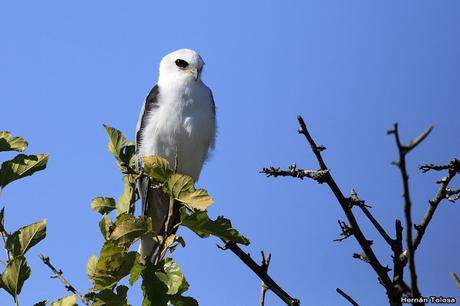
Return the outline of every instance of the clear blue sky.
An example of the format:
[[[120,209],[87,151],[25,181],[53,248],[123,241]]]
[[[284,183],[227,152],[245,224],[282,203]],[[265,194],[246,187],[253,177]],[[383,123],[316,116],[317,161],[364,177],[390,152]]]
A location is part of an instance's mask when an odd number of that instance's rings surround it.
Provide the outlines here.
[[[119,128],[132,139],[139,111],[144,97],[157,79],[157,66],[163,55],[179,48],[192,48],[200,52],[206,63],[203,79],[213,90],[217,106],[219,131],[216,152],[204,169],[199,185],[208,189],[215,199],[210,216],[226,215],[253,242],[246,250],[258,259],[261,249],[273,252],[270,274],[289,292],[302,300],[302,305],[348,305],[334,290],[341,287],[363,305],[386,305],[385,293],[369,266],[350,258],[359,248],[352,238],[341,243],[332,242],[339,234],[337,219],[343,219],[343,213],[327,188],[310,181],[266,178],[257,172],[268,164],[286,166],[296,160],[301,167],[316,168],[316,163],[304,140],[296,134],[298,113],[303,115],[317,141],[328,148],[324,155],[337,181],[346,193],[353,188],[374,207],[373,211],[392,234],[394,218],[402,215],[401,187],[398,170],[389,163],[397,157],[393,139],[384,135],[394,122],[398,121],[405,141],[434,123],[435,128],[428,140],[408,157],[414,206],[414,221],[418,223],[437,187],[434,183],[440,176],[420,173],[415,166],[424,162],[444,163],[459,155],[460,69],[460,3],[456,1],[231,1],[131,1],[1,1],[0,6],[0,82],[1,128],[22,136],[30,142],[29,153],[50,153],[49,167],[46,171],[7,187],[2,194],[1,205],[6,205],[6,224],[10,230],[46,217],[48,221],[48,237],[31,251],[32,276],[21,295],[22,306],[47,298],[53,299],[67,294],[62,286],[39,261],[35,254],[45,252],[77,287],[83,290],[90,287],[85,270],[87,259],[98,252],[102,242],[97,225],[99,218],[88,206],[94,196],[119,196],[122,184],[116,165],[106,149],[105,123]],[[184,230],[188,246],[176,252],[176,258],[191,284],[190,294],[206,306],[258,305],[260,281],[230,253],[215,248],[216,239],[203,240]],[[460,296],[449,275],[451,271],[460,272],[459,205],[444,203],[439,209],[417,254],[420,289],[426,295]],[[391,264],[390,253],[369,224],[365,221],[363,227],[386,264]],[[269,292],[267,305],[283,305],[273,294]],[[139,291],[132,291],[131,302],[139,306]],[[10,298],[1,293],[0,304],[11,305]]]

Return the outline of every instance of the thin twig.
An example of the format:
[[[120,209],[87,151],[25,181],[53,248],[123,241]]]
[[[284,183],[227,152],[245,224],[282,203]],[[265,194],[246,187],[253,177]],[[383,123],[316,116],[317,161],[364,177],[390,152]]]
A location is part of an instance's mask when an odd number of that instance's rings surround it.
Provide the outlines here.
[[[222,249],[231,251],[244,263],[264,282],[268,289],[274,293],[284,302],[288,305],[293,306],[299,306],[301,302],[297,299],[293,298],[273,280],[263,268],[262,266],[258,264],[234,242],[229,242],[222,240],[224,243],[224,247],[219,247]]]
[[[406,155],[425,139],[429,135],[433,128],[432,126],[430,127],[418,137],[410,142],[408,145],[403,145],[401,142],[397,123],[395,123],[393,129],[387,132],[390,134],[394,134],[399,156],[399,160],[395,163],[400,170],[403,186],[404,209],[404,213],[406,221],[406,239],[409,268],[411,279],[411,297],[417,298],[421,296],[418,287],[417,280],[417,276],[415,264],[414,247],[412,235],[412,211],[411,213],[412,206],[409,185],[409,178],[406,166]],[[424,305],[424,303],[414,303],[417,305]]]
[[[371,247],[372,241],[367,239],[361,229],[352,210],[353,205],[348,197],[346,198],[334,180],[322,157],[321,152],[326,148],[323,146],[318,146],[310,134],[302,117],[298,115],[298,120],[300,127],[298,133],[304,135],[310,146],[312,151],[316,157],[319,166],[321,171],[320,182],[317,177],[305,176],[316,180],[320,183],[326,182],[329,187],[335,196],[345,214],[352,232],[364,252],[361,254],[355,254],[354,257],[361,259],[370,264],[378,276],[378,280],[384,287],[391,305],[401,305],[401,302],[395,292],[392,281],[388,275],[389,267],[382,265]],[[286,176],[299,177],[299,170],[293,171],[292,168],[284,172],[278,168],[271,167],[265,168],[261,171],[268,176]],[[359,206],[366,208],[364,211],[370,213],[365,205]],[[385,237],[390,241],[390,238],[387,234]],[[370,218],[375,221],[377,225],[375,218]],[[380,234],[384,232],[380,225],[382,231]]]
[[[341,295],[353,305],[355,306],[359,306],[359,305],[356,301],[343,291],[339,288],[336,288],[337,293],[339,293]]]
[[[268,269],[271,259],[271,254],[270,252],[266,258],[265,255],[263,251],[261,251],[262,261],[261,266],[263,270],[267,273]],[[261,289],[260,306],[264,306],[265,304],[265,299],[266,293],[269,288],[262,279]]]
[[[76,296],[86,305],[91,305],[89,301],[79,292],[63,277],[63,273],[62,270],[57,270],[51,263],[49,257],[45,257],[44,255],[40,254],[39,253],[39,257],[43,262],[43,263],[51,269],[54,274],[53,278],[54,277],[58,278],[64,285],[67,290],[71,292]]]
[[[445,166],[426,165],[418,167],[425,173],[431,169],[440,171],[441,170],[448,170],[448,174],[439,181],[440,186],[436,194],[433,199],[429,201],[429,205],[427,210],[420,224],[416,225],[416,234],[414,240],[414,250],[416,250],[419,245],[430,222],[438,206],[443,199],[448,199],[449,195],[449,190],[448,186],[451,181],[460,171],[460,161],[457,159],[455,159]]]
[[[437,171],[441,171],[451,169],[458,172],[459,170],[460,172],[460,160],[458,159],[453,159],[449,164],[445,165],[426,164],[424,165],[419,166],[419,169],[422,170],[423,173],[427,172],[431,170]]]
[[[368,209],[368,205],[365,205],[365,201],[360,199],[357,194],[355,190],[353,189],[350,197],[353,205],[355,205],[359,207],[374,226],[390,247],[394,248],[393,247],[395,240],[390,237],[383,227],[375,218]]]
[[[332,241],[339,242],[340,242],[344,240],[353,235],[353,229],[343,221],[339,220],[338,219],[338,223],[341,229],[340,238],[335,239]]]
[[[454,281],[454,282],[459,289],[460,289],[460,279],[457,275],[456,273],[452,272],[451,275]]]
[[[398,218],[395,222],[395,226],[396,238],[392,247],[393,253],[393,283],[396,290],[395,296],[400,298],[405,290],[404,289],[404,263],[401,261],[400,256],[403,251],[403,228],[400,220]]]
[[[325,181],[335,196],[346,216],[349,224],[353,230],[353,234],[363,251],[365,256],[369,261],[370,264],[378,276],[380,282],[385,288],[389,299],[392,306],[395,302],[393,299],[393,288],[392,283],[387,273],[388,269],[381,264],[374,252],[371,246],[371,242],[365,236],[361,230],[359,225],[353,213],[348,200],[343,194],[332,177],[331,173],[328,171],[325,175]],[[328,170],[328,169],[320,153],[324,150],[324,146],[317,146],[307,129],[306,125],[302,117],[298,115],[298,120],[300,127],[298,131],[299,133],[304,135],[308,142],[317,160],[321,170]]]
[[[282,170],[278,167],[274,167],[264,168],[259,173],[264,173],[268,177],[288,176],[298,178],[302,180],[306,177],[314,180],[321,184],[325,182],[325,176],[329,170],[313,170],[297,169],[296,164],[293,164],[288,167],[288,170]]]

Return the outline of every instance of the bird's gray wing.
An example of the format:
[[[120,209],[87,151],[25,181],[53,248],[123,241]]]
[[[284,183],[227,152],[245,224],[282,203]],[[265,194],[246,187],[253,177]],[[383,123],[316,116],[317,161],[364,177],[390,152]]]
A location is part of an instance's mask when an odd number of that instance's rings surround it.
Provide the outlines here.
[[[149,177],[141,176],[138,182],[139,191],[142,204],[142,214],[151,217],[152,221],[152,230],[153,234],[147,234],[142,237],[139,251],[142,257],[151,258],[152,262],[157,256],[160,248],[151,236],[162,235],[166,232],[174,231],[172,227],[180,221],[179,206],[175,204],[170,224],[165,225],[169,210],[169,196],[160,189],[152,188],[155,183]],[[155,85],[146,98],[143,106],[141,112],[137,126],[136,133],[136,147],[137,165],[138,169],[142,169],[142,159],[139,150],[139,148],[144,141],[150,141],[142,136],[146,127],[148,120],[153,120],[152,115],[159,107],[159,86]]]
[[[136,129],[136,148],[137,164],[138,170],[142,168],[142,161],[141,157],[139,153],[139,148],[143,139],[142,138],[143,132],[146,127],[148,119],[152,112],[159,108],[158,95],[159,97],[159,89],[158,85],[155,85],[148,94],[142,107]],[[149,177],[141,176],[138,182],[140,196],[142,203],[142,214],[145,215],[149,209],[148,192],[150,184],[151,183]]]

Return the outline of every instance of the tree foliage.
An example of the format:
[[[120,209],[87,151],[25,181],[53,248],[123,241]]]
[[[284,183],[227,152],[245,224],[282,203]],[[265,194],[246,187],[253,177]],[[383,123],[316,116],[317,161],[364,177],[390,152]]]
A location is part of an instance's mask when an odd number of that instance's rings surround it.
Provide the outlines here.
[[[4,226],[5,208],[2,208],[0,212],[0,235],[2,236],[6,253],[6,266],[1,274],[0,281],[0,287],[8,293],[13,299],[16,305],[18,305],[19,296],[25,282],[31,276],[31,269],[28,265],[25,255],[31,248],[45,238],[46,234],[46,219],[24,226],[13,232],[9,232]],[[13,159],[4,161],[0,168],[0,190],[15,181],[31,175],[38,171],[45,169],[48,161],[48,155],[44,154],[31,155],[18,154]],[[0,131],[0,151],[15,151],[22,152],[27,149],[28,144],[25,140],[19,137],[13,137],[8,131]]]
[[[249,240],[232,228],[229,220],[221,217],[214,221],[209,218],[206,211],[213,201],[205,189],[195,189],[195,183],[191,177],[178,173],[169,165],[168,161],[158,156],[148,156],[143,158],[143,169],[136,170],[133,142],[127,141],[121,132],[111,127],[104,125],[109,138],[108,150],[114,157],[117,164],[123,175],[124,188],[117,202],[111,197],[96,197],[91,203],[91,208],[102,215],[99,225],[104,241],[99,256],[91,256],[87,265],[87,273],[94,286],[85,297],[95,305],[129,305],[126,295],[129,287],[119,283],[127,276],[129,286],[134,286],[141,278],[140,285],[144,294],[142,306],[153,305],[198,305],[197,300],[183,295],[190,287],[177,263],[166,254],[171,254],[180,245],[185,247],[185,242],[182,237],[169,233],[163,237],[155,237],[160,243],[162,247],[161,256],[157,263],[152,263],[148,260],[142,259],[138,253],[130,250],[131,246],[144,235],[152,232],[152,220],[145,216],[138,216],[134,214],[135,203],[137,199],[136,181],[141,176],[148,176],[157,183],[159,188],[172,199],[181,202],[181,223],[201,237],[207,237],[211,235],[236,243],[249,244]],[[111,215],[116,212],[115,216]]]

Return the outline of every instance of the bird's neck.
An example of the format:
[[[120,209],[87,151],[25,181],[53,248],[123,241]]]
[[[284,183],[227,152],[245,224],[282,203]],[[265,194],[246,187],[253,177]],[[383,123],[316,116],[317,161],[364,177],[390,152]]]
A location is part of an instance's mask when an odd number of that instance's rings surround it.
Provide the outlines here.
[[[196,86],[197,84],[202,83],[200,79],[196,80],[191,76],[187,75],[183,75],[179,77],[172,75],[162,75],[160,74],[158,82],[158,86],[161,88],[168,88],[174,90],[180,90],[186,88],[192,88]]]

